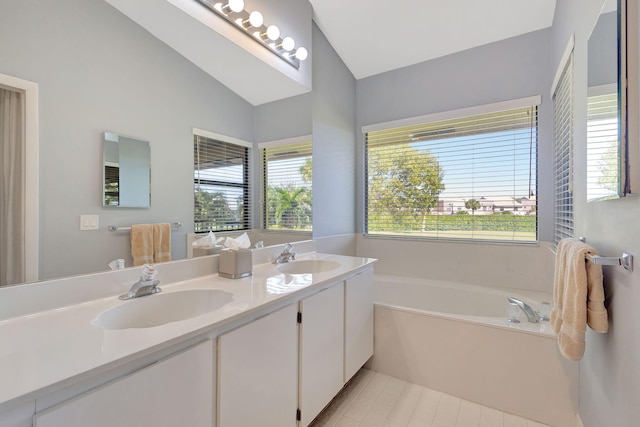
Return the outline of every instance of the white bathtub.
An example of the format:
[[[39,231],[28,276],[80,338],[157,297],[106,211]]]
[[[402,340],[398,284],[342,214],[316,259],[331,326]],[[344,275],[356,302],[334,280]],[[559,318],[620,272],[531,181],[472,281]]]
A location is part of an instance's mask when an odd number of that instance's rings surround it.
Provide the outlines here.
[[[367,365],[371,369],[418,384],[507,412],[554,426],[571,427],[575,425],[578,393],[578,364],[564,359],[558,350],[555,337],[548,323],[529,323],[524,315],[520,316],[521,324],[507,322],[507,296],[516,296],[536,308],[543,301],[550,301],[550,296],[535,292],[511,291],[455,283],[376,274],[374,291],[375,309],[375,344],[374,355]]]

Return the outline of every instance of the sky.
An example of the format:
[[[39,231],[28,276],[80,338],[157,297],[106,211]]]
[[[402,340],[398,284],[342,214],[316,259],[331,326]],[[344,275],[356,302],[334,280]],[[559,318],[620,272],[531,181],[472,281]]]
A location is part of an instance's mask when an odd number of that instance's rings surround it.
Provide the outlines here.
[[[493,196],[528,197],[530,188],[536,195],[536,157],[537,153],[535,129],[522,129],[515,131],[485,134],[480,139],[478,136],[449,138],[436,140],[415,142],[410,144],[417,149],[429,151],[438,161],[444,172],[443,181],[446,189],[441,193],[441,198],[464,198],[464,199],[485,197],[489,199]],[[534,141],[531,146],[530,139]]]

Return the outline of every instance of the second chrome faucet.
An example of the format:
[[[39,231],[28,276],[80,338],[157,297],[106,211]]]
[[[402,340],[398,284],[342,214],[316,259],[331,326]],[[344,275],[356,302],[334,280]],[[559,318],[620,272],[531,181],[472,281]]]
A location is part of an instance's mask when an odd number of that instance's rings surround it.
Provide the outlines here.
[[[295,256],[296,254],[293,250],[293,245],[290,243],[286,243],[284,246],[283,251],[274,259],[273,263],[276,264],[287,263],[287,262],[295,260]]]

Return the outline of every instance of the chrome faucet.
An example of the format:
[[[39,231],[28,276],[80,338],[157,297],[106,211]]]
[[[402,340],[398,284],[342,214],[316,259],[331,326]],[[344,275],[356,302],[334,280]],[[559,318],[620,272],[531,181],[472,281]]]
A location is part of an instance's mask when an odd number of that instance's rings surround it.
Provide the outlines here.
[[[128,292],[118,297],[122,300],[127,300],[157,293],[162,291],[162,289],[158,287],[160,280],[154,280],[155,277],[158,271],[153,265],[145,264],[142,269],[142,275],[138,281],[134,283]]]
[[[273,263],[276,264],[287,263],[287,262],[295,260],[295,256],[296,254],[293,250],[293,245],[290,243],[286,243],[284,246],[283,251],[274,259]]]
[[[522,301],[516,298],[512,297],[508,297],[508,301],[513,304],[517,305],[525,314],[529,322],[534,323],[538,323],[540,317],[538,313],[529,305]]]

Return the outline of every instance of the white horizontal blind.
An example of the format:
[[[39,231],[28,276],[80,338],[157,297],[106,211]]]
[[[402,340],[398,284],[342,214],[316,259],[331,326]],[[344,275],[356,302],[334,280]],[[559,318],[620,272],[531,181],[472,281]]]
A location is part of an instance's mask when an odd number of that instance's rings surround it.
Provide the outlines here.
[[[312,230],[312,141],[275,146],[262,149],[262,157],[264,192],[263,197],[264,203],[263,210],[264,228],[275,230]]]
[[[620,178],[621,174],[620,167],[618,103],[617,92],[607,94],[588,96],[587,123],[587,197],[589,201],[617,198],[620,192]]]
[[[425,238],[503,241],[537,241],[536,199],[537,189],[537,105],[464,117],[368,132],[365,145],[367,184],[365,207],[365,234],[370,235],[386,235]]]
[[[554,243],[557,244],[561,239],[574,236],[573,201],[573,78],[573,53],[568,58],[553,95],[554,121],[554,174],[555,188],[554,217]]]
[[[194,181],[195,199],[194,228],[195,232],[244,230],[249,229],[251,208],[250,203],[249,148],[244,146],[195,135],[194,140]]]

